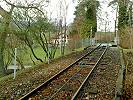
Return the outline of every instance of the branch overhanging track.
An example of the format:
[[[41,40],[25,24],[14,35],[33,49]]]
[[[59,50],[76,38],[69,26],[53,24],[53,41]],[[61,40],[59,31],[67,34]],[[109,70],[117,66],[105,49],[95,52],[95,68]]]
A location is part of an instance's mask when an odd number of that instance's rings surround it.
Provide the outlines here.
[[[54,80],[57,80],[59,76],[73,66],[78,64],[79,63],[80,65],[82,61],[84,58],[87,59],[87,56],[91,54],[95,51],[98,51],[98,49],[101,50],[98,48],[101,48],[100,45],[99,46],[95,48],[88,53],[77,60],[72,64],[70,65],[66,68],[62,70],[58,73],[46,81],[42,84],[40,85],[36,88],[21,98],[19,99],[21,100],[25,100],[30,98],[34,95],[39,93],[38,92],[41,88],[46,87],[47,87],[49,83],[50,83]],[[81,65],[79,69],[78,68],[74,68],[77,70],[75,70],[75,74],[70,77],[70,78],[65,81],[64,85],[63,85],[58,89],[57,90],[54,94],[53,92],[53,95],[50,97],[48,98],[51,99],[56,96],[59,91],[60,93],[60,91],[67,83],[68,82],[72,80],[70,79],[73,79],[75,75],[79,75],[77,74],[84,68],[81,68]],[[91,64],[94,66],[96,66],[96,64]],[[90,68],[93,69],[90,71],[91,73],[94,68]],[[100,61],[99,59],[96,63],[98,64],[99,60]],[[102,58],[100,55],[100,60]],[[85,64],[83,63],[82,63],[83,66]],[[104,51],[105,53],[105,50]],[[103,56],[103,53],[102,54]],[[71,73],[71,70],[70,71]]]

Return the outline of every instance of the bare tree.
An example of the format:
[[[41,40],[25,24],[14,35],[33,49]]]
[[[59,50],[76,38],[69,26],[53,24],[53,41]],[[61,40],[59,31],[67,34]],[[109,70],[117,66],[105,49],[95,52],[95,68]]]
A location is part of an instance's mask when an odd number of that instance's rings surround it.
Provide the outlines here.
[[[0,42],[0,74],[1,76],[4,75],[5,71],[4,66],[4,56],[5,42],[7,35],[10,34],[11,29],[10,27],[11,21],[12,23],[13,12],[14,8],[18,8],[26,10],[29,9],[35,9],[42,13],[44,12],[38,8],[40,8],[40,3],[41,5],[43,1],[44,2],[43,0],[37,3],[33,2],[35,1],[28,3],[28,0],[26,1],[26,5],[24,5],[20,2],[19,1],[19,5],[14,3],[9,2],[11,1],[3,0],[3,2],[4,2],[11,7],[8,8],[11,10],[7,11],[1,6],[0,7],[0,15],[1,15],[3,20],[2,21],[3,29],[1,30],[3,30],[0,34],[0,39],[1,37]]]

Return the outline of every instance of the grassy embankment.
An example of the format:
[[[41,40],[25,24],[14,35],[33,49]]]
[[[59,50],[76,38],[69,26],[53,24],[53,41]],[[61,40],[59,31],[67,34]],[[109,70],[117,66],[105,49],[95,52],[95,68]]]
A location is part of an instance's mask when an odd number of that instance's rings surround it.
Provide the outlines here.
[[[23,64],[27,66],[27,65],[30,66],[34,66],[32,67],[40,65],[41,64],[39,60],[38,62],[32,55],[33,60],[36,62],[36,65],[33,65],[33,63],[30,57],[31,53],[32,54],[29,48],[28,50],[27,48],[26,52],[18,52],[18,54],[16,55],[20,56],[23,61]],[[43,63],[47,62],[45,58],[46,56],[45,52],[40,48],[38,47],[36,48],[34,48],[35,54],[38,55],[36,56],[40,58],[45,62]],[[67,55],[73,52],[80,51],[81,51],[85,48],[84,47],[76,49],[73,51],[71,49],[67,48],[65,50],[65,55]],[[58,48],[55,55],[55,59],[59,58],[60,57],[61,57],[60,49]],[[9,75],[4,78],[10,77],[13,75]],[[21,70],[18,72],[21,73]],[[33,68],[29,68],[29,70],[31,69]]]

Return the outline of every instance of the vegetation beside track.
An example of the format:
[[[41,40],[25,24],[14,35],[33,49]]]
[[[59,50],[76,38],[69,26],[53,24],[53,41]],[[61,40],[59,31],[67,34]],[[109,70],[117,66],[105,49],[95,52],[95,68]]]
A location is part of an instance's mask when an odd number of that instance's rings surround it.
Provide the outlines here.
[[[126,69],[125,74],[124,91],[123,100],[132,100],[133,98],[133,50],[129,49],[125,49],[124,52],[124,57]]]
[[[57,73],[64,68],[73,62],[78,58],[82,56],[82,51],[78,52],[74,52],[63,57],[58,58],[54,60],[51,64],[47,65],[49,64],[42,64],[38,66],[26,69],[23,70],[17,73],[17,76],[15,80],[13,80],[13,75],[11,75],[4,77],[0,79],[0,99],[14,98],[16,99],[17,97],[17,99],[21,97],[23,93],[26,93],[30,91],[34,88],[36,87],[43,82],[52,76],[56,73]]]

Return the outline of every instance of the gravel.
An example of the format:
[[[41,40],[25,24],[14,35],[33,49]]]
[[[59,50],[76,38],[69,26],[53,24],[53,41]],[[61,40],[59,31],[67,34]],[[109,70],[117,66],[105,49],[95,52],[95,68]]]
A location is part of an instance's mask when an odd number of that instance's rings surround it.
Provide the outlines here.
[[[49,84],[40,90],[29,99],[36,100],[40,100],[38,99],[43,98],[47,99],[51,97],[51,95],[52,97],[54,93],[58,91],[59,88],[63,86],[66,81],[69,80],[69,82],[65,84],[65,85],[55,96],[54,94],[54,98],[53,96],[54,100],[65,100],[69,98],[70,99],[74,94],[84,80],[88,74],[90,70],[91,70],[94,65],[87,66],[81,67],[78,65],[71,67],[68,71],[64,72],[64,73],[54,80]],[[93,57],[90,57],[92,58],[87,60],[89,61],[90,60],[92,60],[93,63],[97,63],[96,62],[103,51],[102,49],[102,52],[98,52],[100,51],[98,50],[99,51],[92,54],[91,55],[93,55]],[[78,72],[78,74],[76,74],[70,81],[69,78],[71,77],[76,73]],[[90,56],[89,54],[89,58]]]
[[[120,64],[119,53],[117,50],[113,49],[109,49],[105,54],[103,58],[105,58],[101,60],[101,63],[94,72],[89,79],[88,84],[89,85],[86,85],[84,92],[85,93],[83,99],[84,100],[113,100],[115,92],[116,82],[118,75]]]
[[[82,56],[82,55],[87,52],[86,51],[82,52],[79,52],[70,54],[66,56],[56,59],[50,64],[49,65],[47,64],[42,64],[36,67],[32,68],[25,69],[20,72],[17,73],[17,76],[15,80],[13,80],[13,76],[11,75],[7,77],[0,80],[0,100],[8,100],[12,99],[17,100],[24,95],[29,92],[36,87],[52,76],[57,73],[61,70],[63,69],[73,62],[78,58]]]

